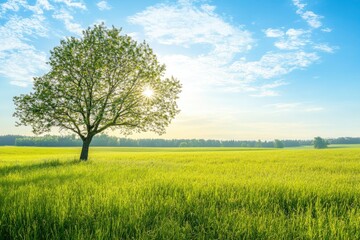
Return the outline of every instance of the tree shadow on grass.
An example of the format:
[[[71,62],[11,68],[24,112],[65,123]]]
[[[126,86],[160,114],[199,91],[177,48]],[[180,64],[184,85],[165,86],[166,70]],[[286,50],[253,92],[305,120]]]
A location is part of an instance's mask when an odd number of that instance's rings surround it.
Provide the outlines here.
[[[52,169],[61,167],[65,166],[69,166],[79,164],[80,162],[79,160],[65,161],[61,161],[57,159],[53,160],[47,160],[43,162],[31,164],[17,165],[12,165],[8,166],[0,167],[0,177],[1,177],[14,173],[29,173],[40,170],[47,169]]]
[[[57,160],[46,160],[46,161],[38,163],[26,165],[20,165],[8,166],[0,168],[0,186],[5,188],[9,187],[14,188],[29,184],[39,184],[46,183],[46,185],[50,184],[58,184],[62,182],[72,181],[82,177],[82,174],[64,173],[54,174],[47,174],[47,172],[42,173],[36,177],[30,175],[39,171],[46,170],[58,169],[65,166],[70,166],[80,164],[80,160],[65,161],[65,162]],[[11,174],[17,174],[23,177],[11,179],[5,177]]]

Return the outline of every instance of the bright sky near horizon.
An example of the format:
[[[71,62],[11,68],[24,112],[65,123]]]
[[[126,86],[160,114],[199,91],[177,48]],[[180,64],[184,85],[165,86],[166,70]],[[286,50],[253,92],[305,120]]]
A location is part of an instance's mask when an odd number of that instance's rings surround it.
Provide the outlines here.
[[[248,139],[311,139],[315,136],[329,137],[360,136],[360,0],[333,1],[319,0],[244,0],[240,1],[224,0],[147,0],[120,1],[42,0],[33,1],[19,0],[0,1],[0,134],[31,134],[31,127],[15,127],[13,97],[32,90],[32,77],[43,75],[49,68],[46,64],[51,49],[59,44],[60,40],[67,36],[81,37],[81,30],[96,23],[104,22],[108,26],[122,27],[124,33],[139,41],[146,40],[167,68],[167,74],[177,77],[184,85],[179,104],[181,112],[160,138]],[[129,137],[159,137],[150,132]]]

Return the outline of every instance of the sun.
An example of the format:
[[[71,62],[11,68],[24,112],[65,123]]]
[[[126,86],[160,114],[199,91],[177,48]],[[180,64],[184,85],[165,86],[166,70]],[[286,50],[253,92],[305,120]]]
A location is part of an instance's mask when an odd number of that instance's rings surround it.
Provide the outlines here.
[[[148,98],[151,98],[153,96],[154,92],[150,87],[147,87],[143,90],[142,95],[143,95]]]

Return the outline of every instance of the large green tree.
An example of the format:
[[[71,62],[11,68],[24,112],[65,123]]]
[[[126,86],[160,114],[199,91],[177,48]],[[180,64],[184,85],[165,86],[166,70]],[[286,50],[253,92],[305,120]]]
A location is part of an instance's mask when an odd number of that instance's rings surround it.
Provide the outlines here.
[[[324,139],[320,137],[315,137],[313,141],[314,147],[314,148],[319,149],[327,148],[328,144],[328,142]]]
[[[274,148],[284,148],[284,145],[283,141],[276,139],[274,141]]]
[[[52,50],[49,62],[50,71],[43,76],[34,78],[33,92],[14,97],[16,109],[14,114],[19,120],[16,125],[30,125],[36,135],[49,131],[53,126],[76,133],[82,139],[83,143],[80,159],[87,160],[90,143],[95,135],[109,129],[119,129],[122,134],[129,134],[133,132],[151,131],[161,134],[165,132],[165,128],[179,111],[176,102],[182,86],[176,78],[164,78],[165,66],[159,63],[151,48],[145,42],[139,44],[126,35],[121,35],[121,30],[114,27],[110,29],[101,24],[84,30],[81,38],[71,37],[61,41],[61,44]]]

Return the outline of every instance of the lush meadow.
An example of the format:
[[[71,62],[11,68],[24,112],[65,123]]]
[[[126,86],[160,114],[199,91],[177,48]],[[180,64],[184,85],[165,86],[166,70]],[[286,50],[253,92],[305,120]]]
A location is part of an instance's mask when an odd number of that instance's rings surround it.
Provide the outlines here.
[[[0,147],[0,239],[224,239],[360,239],[360,148],[339,148],[323,150],[303,149],[268,150],[261,149],[209,148],[200,149],[118,148],[91,148],[89,162],[78,162],[79,148],[46,148]]]

